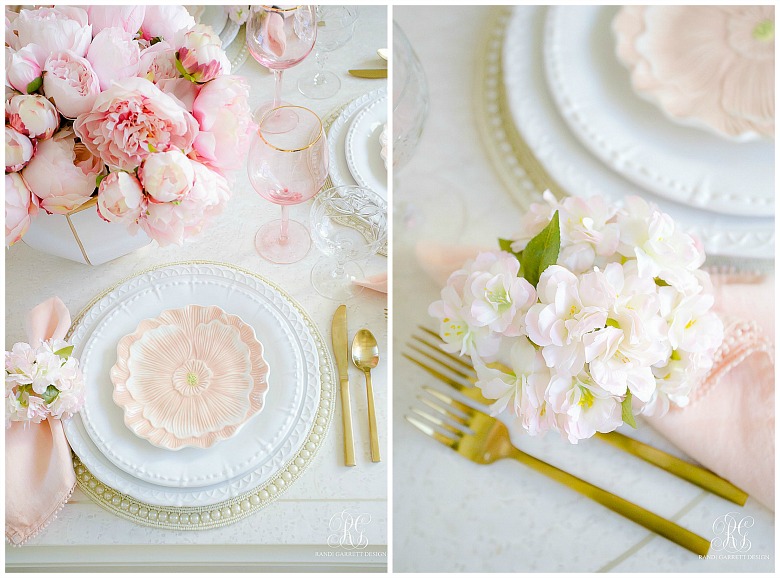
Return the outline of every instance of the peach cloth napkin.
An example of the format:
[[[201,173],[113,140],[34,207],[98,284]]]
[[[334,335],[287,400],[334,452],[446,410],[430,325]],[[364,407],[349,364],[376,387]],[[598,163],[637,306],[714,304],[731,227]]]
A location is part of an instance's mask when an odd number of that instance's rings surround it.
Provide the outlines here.
[[[15,422],[5,432],[5,492],[6,536],[11,545],[21,545],[44,529],[55,517],[70,497],[75,487],[76,480],[72,465],[70,449],[60,420],[50,419],[38,424]],[[35,307],[28,316],[26,326],[29,343],[35,347],[44,339],[64,339],[71,323],[69,312],[62,301],[55,297]]]
[[[365,278],[365,279],[352,281],[354,284],[386,294],[388,291],[388,278],[387,273],[381,273],[376,275]]]
[[[716,301],[715,308],[724,322],[725,334],[724,343],[716,354],[713,369],[692,395],[690,404],[684,408],[675,408],[662,418],[645,418],[650,425],[690,457],[747,492],[751,497],[774,511],[774,281],[771,276],[743,275],[728,273],[713,273],[712,277]],[[442,287],[451,273],[484,248],[478,247],[458,247],[422,242],[415,250],[420,267]]]

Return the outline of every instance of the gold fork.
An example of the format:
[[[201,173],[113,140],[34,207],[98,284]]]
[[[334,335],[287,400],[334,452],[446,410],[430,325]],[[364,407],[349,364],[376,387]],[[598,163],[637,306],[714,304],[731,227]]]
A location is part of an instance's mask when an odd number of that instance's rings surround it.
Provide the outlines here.
[[[748,494],[724,479],[710,471],[692,464],[653,447],[616,432],[606,434],[596,433],[597,438],[660,468],[703,489],[741,506],[745,504]],[[473,366],[462,358],[449,354],[433,343],[413,334],[413,339],[440,355],[435,356],[410,343],[406,343],[413,351],[445,368],[463,380],[469,382],[468,386],[438,371],[421,360],[404,353],[404,357],[416,364],[441,381],[448,384],[476,403],[489,406],[493,401],[483,397],[479,389],[472,386],[476,381],[476,374]],[[440,336],[424,326],[417,327],[441,344]],[[448,362],[441,361],[443,356]],[[498,364],[500,369],[506,369]]]
[[[467,406],[432,388],[424,386],[424,390],[447,408],[422,396],[418,398],[460,427],[455,426],[416,408],[411,409],[417,416],[405,415],[406,420],[424,433],[477,464],[488,465],[505,458],[514,459],[542,474],[547,476],[588,497],[634,522],[699,555],[706,555],[711,543],[702,537],[637,505],[523,452],[512,445],[508,430],[504,424],[482,412]],[[440,427],[451,435],[445,435],[434,429],[433,425]]]

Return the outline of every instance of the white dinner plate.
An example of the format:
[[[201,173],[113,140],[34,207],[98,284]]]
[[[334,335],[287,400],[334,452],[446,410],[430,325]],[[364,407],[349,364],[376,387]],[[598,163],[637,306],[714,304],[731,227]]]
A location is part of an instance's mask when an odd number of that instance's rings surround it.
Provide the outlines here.
[[[386,88],[380,88],[366,93],[351,101],[342,111],[330,127],[328,131],[328,139],[330,160],[329,173],[334,186],[349,185],[354,185],[358,184],[350,172],[346,157],[346,140],[348,131],[354,118],[362,108],[387,94]]]
[[[559,111],[547,84],[542,51],[546,8],[533,6],[519,6],[514,8],[511,19],[507,26],[502,52],[504,89],[507,103],[514,125],[534,155],[553,179],[569,194],[586,197],[598,194],[617,202],[629,194],[638,194],[655,203],[663,211],[671,215],[685,230],[698,236],[709,254],[736,257],[774,258],[774,219],[769,217],[748,217],[720,214],[677,203],[651,193],[612,170],[588,150],[573,133]]]
[[[381,155],[381,149],[380,136],[388,120],[387,101],[387,94],[363,107],[356,115],[349,128],[345,142],[345,152],[348,166],[351,174],[360,186],[368,188],[383,197],[387,198],[387,171]]]
[[[547,80],[559,111],[574,134],[587,148],[611,169],[636,184],[665,198],[687,205],[731,215],[770,217],[774,214],[774,141],[766,139],[748,143],[737,143],[699,129],[671,122],[658,108],[636,94],[631,87],[629,72],[615,56],[615,39],[610,27],[617,8],[606,6],[558,6],[547,9],[544,54]]]
[[[236,496],[263,483],[289,461],[304,442],[313,424],[320,393],[320,365],[314,339],[301,316],[279,291],[258,279],[225,266],[211,265],[173,265],[143,274],[126,282],[97,302],[82,319],[73,334],[74,354],[79,357],[84,367],[87,398],[84,410],[65,423],[66,434],[75,452],[87,468],[102,482],[139,500],[152,504],[171,506],[210,505]],[[233,437],[207,449],[189,448],[174,452],[153,446],[130,432],[124,425],[122,410],[114,404],[108,371],[116,359],[116,344],[123,335],[132,331],[139,321],[184,303],[217,306],[240,317],[254,328],[258,337],[264,344],[264,353],[271,369],[265,408]]]

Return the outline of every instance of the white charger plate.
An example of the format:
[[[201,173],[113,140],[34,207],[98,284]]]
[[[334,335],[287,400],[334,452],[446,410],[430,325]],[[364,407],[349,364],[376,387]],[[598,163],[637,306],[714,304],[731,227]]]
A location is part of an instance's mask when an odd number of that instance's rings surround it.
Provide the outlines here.
[[[160,279],[128,295],[107,312],[97,324],[83,336],[79,359],[86,377],[86,402],[81,414],[85,429],[99,450],[117,467],[141,480],[168,487],[197,488],[224,482],[254,469],[272,454],[294,425],[294,417],[300,412],[306,387],[313,387],[305,375],[303,353],[290,325],[267,297],[248,287],[234,286],[227,279],[202,277],[196,284],[183,283],[178,279]],[[116,347],[120,339],[134,330],[140,320],[153,317],[177,303],[217,305],[228,313],[237,315],[253,327],[264,348],[263,355],[271,368],[267,397],[262,412],[252,418],[232,437],[207,448],[183,448],[181,459],[169,450],[155,446],[132,432],[124,423],[124,412],[112,399],[110,371],[116,360]]]
[[[549,174],[568,194],[585,197],[598,194],[614,201],[619,201],[629,194],[638,194],[655,203],[660,209],[669,214],[687,231],[698,236],[708,254],[730,257],[774,258],[774,218],[743,217],[719,214],[676,203],[653,194],[612,170],[590,152],[571,131],[559,111],[547,84],[542,51],[546,10],[543,6],[516,6],[505,31],[502,49],[502,76],[506,102],[513,124],[535,157]],[[524,196],[518,202],[527,204],[527,192],[518,187],[515,194]]]
[[[647,190],[679,203],[732,215],[767,217],[774,215],[774,142],[766,139],[750,143],[737,143],[699,129],[671,122],[658,108],[636,94],[632,89],[628,72],[615,55],[615,39],[610,27],[617,8],[606,6],[557,6],[547,9],[544,44],[544,55],[547,80],[559,111],[576,137],[611,169]]]
[[[349,171],[360,186],[368,188],[383,197],[387,198],[387,171],[381,156],[380,136],[388,119],[387,98],[386,94],[363,107],[356,115],[349,128],[345,142],[345,152]]]
[[[328,132],[328,139],[330,160],[329,173],[334,186],[349,185],[354,185],[358,184],[350,172],[346,157],[346,140],[348,131],[354,118],[363,107],[387,94],[386,88],[381,88],[366,93],[356,98],[347,105],[332,124]]]
[[[84,412],[65,422],[65,433],[76,455],[98,480],[122,493],[150,504],[166,506],[206,506],[232,498],[267,481],[296,455],[312,428],[320,399],[320,363],[315,341],[302,317],[282,293],[259,279],[226,266],[205,264],[168,266],[150,271],[127,281],[94,304],[79,322],[72,336],[74,354],[84,360],[87,401]],[[157,448],[130,433],[124,426],[121,411],[111,400],[112,385],[106,374],[116,356],[116,343],[129,326],[150,315],[184,302],[217,305],[240,316],[253,327],[259,336],[268,335],[267,359],[272,371],[265,409],[234,437],[206,450],[190,448],[175,452]],[[178,481],[180,475],[190,487],[168,487],[162,484]],[[114,461],[124,462],[120,468]]]

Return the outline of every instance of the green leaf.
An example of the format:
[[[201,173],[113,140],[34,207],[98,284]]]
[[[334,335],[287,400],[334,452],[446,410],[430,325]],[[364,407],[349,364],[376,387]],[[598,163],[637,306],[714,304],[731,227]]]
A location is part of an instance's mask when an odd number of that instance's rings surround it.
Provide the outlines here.
[[[622,403],[622,416],[623,422],[635,429],[637,429],[637,427],[632,410],[632,393],[628,389],[626,396]]]
[[[42,395],[43,400],[46,404],[50,404],[56,399],[60,392],[57,388],[50,384]]]
[[[180,61],[177,52],[175,60],[175,65],[178,72],[186,79],[190,81],[195,83],[197,82],[194,76],[185,69]]]
[[[96,187],[100,188],[99,187],[101,183],[106,177],[108,175],[104,174],[99,174],[96,178]]]
[[[511,254],[517,259],[518,263],[522,263],[522,252],[514,252],[511,247],[513,241],[499,238],[498,240],[499,248],[503,251],[507,252]],[[523,277],[523,270],[521,265],[518,271],[518,277]]]
[[[521,255],[520,261],[524,277],[535,287],[538,283],[540,277],[546,268],[556,263],[560,250],[560,227],[558,210],[556,211],[548,225],[530,241]]]
[[[513,253],[511,246],[513,242],[510,240],[499,238],[498,241],[499,246],[500,250],[511,253]]]
[[[654,280],[656,285],[660,287],[665,287],[670,285],[665,281],[657,277]]]
[[[58,356],[63,359],[66,359],[71,356],[73,351],[74,347],[75,346],[71,345],[54,352]]]
[[[42,76],[32,81],[27,85],[26,89],[28,94],[34,93],[38,91],[42,85],[43,80]]]

